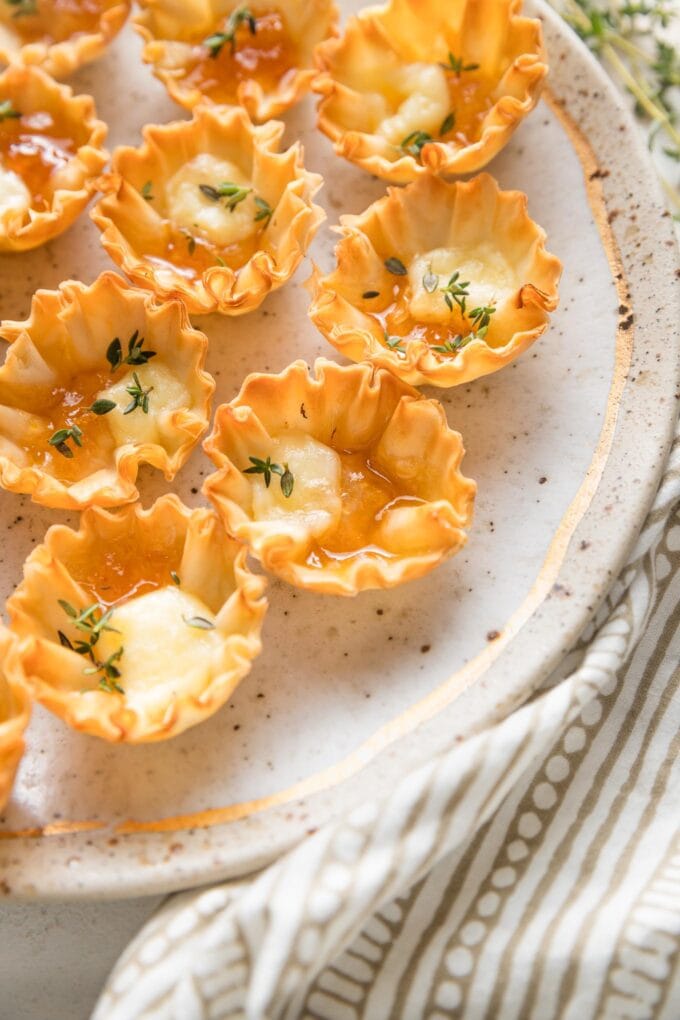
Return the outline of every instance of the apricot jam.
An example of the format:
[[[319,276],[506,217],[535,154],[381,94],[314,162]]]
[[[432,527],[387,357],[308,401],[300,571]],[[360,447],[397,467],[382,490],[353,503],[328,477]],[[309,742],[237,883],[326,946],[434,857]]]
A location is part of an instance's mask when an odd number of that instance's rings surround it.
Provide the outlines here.
[[[39,212],[50,208],[54,189],[53,177],[56,172],[63,169],[76,152],[76,145],[67,126],[50,113],[43,111],[5,117],[0,122],[0,168],[14,172],[20,177],[32,195],[32,207]]]

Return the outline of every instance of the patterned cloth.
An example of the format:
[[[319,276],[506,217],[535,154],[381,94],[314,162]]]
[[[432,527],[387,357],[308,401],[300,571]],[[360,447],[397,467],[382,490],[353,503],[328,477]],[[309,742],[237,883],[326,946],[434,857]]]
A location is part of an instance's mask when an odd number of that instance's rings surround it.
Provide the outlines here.
[[[612,592],[559,676],[505,721],[450,750],[404,779],[385,801],[370,802],[315,834],[269,868],[251,878],[172,898],[123,954],[94,1013],[94,1020],[220,1020],[245,1016],[250,1020],[408,1020],[462,1017],[466,1020],[676,1020],[680,1015],[680,699],[677,695],[680,653],[680,438],[675,444],[658,494],[637,544]]]

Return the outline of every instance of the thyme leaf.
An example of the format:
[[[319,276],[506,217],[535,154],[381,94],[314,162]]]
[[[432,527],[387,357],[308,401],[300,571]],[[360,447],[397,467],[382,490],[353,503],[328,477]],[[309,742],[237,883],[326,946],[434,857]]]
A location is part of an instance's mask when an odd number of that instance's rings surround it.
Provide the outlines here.
[[[401,260],[395,257],[390,257],[384,261],[385,268],[393,275],[402,276],[407,276],[408,271]]]
[[[144,389],[136,372],[133,372],[133,383],[126,387],[126,391],[133,399],[123,412],[124,415],[130,414],[139,407],[147,415],[149,411],[149,395],[153,390],[154,386]]]
[[[154,201],[154,196],[152,192],[153,184],[151,180],[147,180],[140,190],[141,195],[145,201]]]
[[[399,146],[401,150],[417,159],[421,157],[422,150],[425,145],[433,141],[432,136],[427,132],[421,130],[417,130],[412,132],[403,139]]]
[[[123,364],[136,365],[143,365],[156,356],[158,352],[142,349],[146,339],[139,337],[139,331],[135,330],[128,342],[128,350],[127,355],[123,357],[121,342],[119,338],[115,338],[108,347],[106,354],[107,359],[113,373]]]
[[[294,477],[287,464],[282,466],[271,461],[271,457],[268,456],[265,460],[256,457],[250,456],[251,467],[244,470],[244,474],[262,474],[267,488],[270,486],[273,474],[280,476],[280,480],[281,490],[285,498],[289,498],[292,494],[294,486]]]
[[[117,405],[114,401],[102,398],[97,400],[90,406],[89,410],[96,415],[101,416],[105,415],[116,408]]]
[[[8,99],[0,102],[0,122],[1,122],[7,119],[19,119],[23,114],[14,107],[11,100]]]
[[[227,22],[225,30],[214,33],[203,40],[203,44],[209,51],[209,56],[213,59],[217,58],[226,44],[230,43],[230,53],[234,53],[236,49],[236,33],[242,24],[246,23],[252,36],[257,33],[257,20],[248,7],[241,7],[232,12]]]
[[[68,446],[70,440],[78,447],[82,447],[82,432],[76,424],[56,430],[48,440],[48,444],[54,447],[60,454],[68,459],[74,458],[74,452],[72,448]]]
[[[188,617],[183,616],[182,618],[186,625],[199,629],[208,630],[215,629],[216,625],[214,622],[200,616]]]
[[[226,208],[233,212],[239,203],[243,201],[252,190],[252,188],[247,188],[232,182],[222,182],[216,186],[205,184],[200,184],[199,189],[206,197],[213,201],[219,201],[224,197]]]
[[[255,222],[263,222],[267,225],[272,216],[274,211],[267,201],[260,196],[256,196],[254,200],[256,206],[258,210],[256,213],[254,218]]]
[[[479,63],[472,63],[464,64],[462,57],[457,57],[449,51],[447,61],[440,64],[440,65],[444,70],[458,74],[479,69]]]

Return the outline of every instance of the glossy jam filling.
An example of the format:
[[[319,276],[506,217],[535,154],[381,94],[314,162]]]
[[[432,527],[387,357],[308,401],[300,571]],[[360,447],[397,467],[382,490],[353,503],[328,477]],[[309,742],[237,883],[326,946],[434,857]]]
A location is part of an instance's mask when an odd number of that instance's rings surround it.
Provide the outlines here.
[[[442,323],[420,323],[411,316],[410,305],[411,291],[406,277],[396,278],[390,293],[383,293],[372,299],[363,299],[362,304],[363,310],[376,322],[378,331],[383,337],[383,345],[399,356],[404,356],[410,341],[423,341],[433,348],[444,347],[448,343],[453,345],[457,337],[464,336],[472,331],[472,322],[463,316],[455,303],[453,310],[448,310],[442,294]],[[493,322],[485,339],[489,346],[493,346]],[[434,350],[443,357],[453,357],[457,351],[446,352]]]
[[[32,195],[32,207],[39,212],[50,208],[54,189],[53,178],[56,173],[64,168],[76,152],[76,144],[67,126],[50,113],[42,111],[15,117],[4,117],[0,122],[0,166],[7,171],[12,171],[20,177]]]
[[[99,31],[101,14],[114,5],[112,0],[53,0],[19,0],[15,3],[10,3],[6,0],[0,0],[1,20],[17,32],[23,43],[39,42],[49,45],[69,39],[82,34],[92,34]]]
[[[450,109],[455,118],[452,128],[442,136],[441,140],[454,143],[463,147],[479,140],[484,119],[495,102],[491,95],[493,85],[476,72],[446,73],[450,99]]]
[[[314,545],[306,561],[308,566],[320,568],[348,559],[360,554],[369,554],[389,558],[394,555],[380,546],[379,527],[385,516],[394,508],[422,504],[424,500],[406,493],[371,462],[371,455],[365,451],[338,451],[342,466],[341,485],[342,514],[338,525]]]
[[[160,547],[139,547],[131,535],[128,541],[117,543],[114,547],[94,550],[90,548],[80,555],[69,558],[67,566],[72,576],[87,593],[88,598],[99,603],[106,608],[149,593],[155,590],[177,584],[184,543],[184,534],[162,535],[168,542]]]
[[[216,57],[212,57],[209,50],[202,42],[194,47],[183,84],[190,88],[195,88],[218,104],[233,102],[236,98],[239,84],[244,81],[253,80],[258,82],[265,93],[273,92],[295,74],[298,58],[297,51],[288,31],[283,15],[275,10],[258,14],[255,20],[256,32],[252,34],[247,23],[241,24],[236,30],[233,47],[227,41]],[[228,19],[224,18],[214,29],[215,33],[228,31]]]
[[[142,253],[140,257],[157,269],[171,271],[191,283],[199,283],[204,272],[217,266],[225,266],[235,271],[243,267],[259,248],[260,228],[248,239],[225,247],[218,247],[197,233],[193,234],[176,226],[170,221],[164,221],[158,232],[158,246]]]

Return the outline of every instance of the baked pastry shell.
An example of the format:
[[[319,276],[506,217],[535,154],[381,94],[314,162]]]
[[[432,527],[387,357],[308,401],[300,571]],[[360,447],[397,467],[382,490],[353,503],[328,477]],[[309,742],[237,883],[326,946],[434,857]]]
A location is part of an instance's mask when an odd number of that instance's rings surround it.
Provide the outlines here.
[[[349,18],[343,37],[322,42],[316,49],[316,59],[320,72],[312,86],[322,97],[318,110],[318,128],[332,140],[336,153],[386,181],[400,185],[431,174],[448,176],[478,171],[502,150],[523,118],[536,106],[548,68],[543,47],[541,22],[520,15],[523,0],[457,0],[453,4],[438,0],[390,0],[386,4],[364,8],[359,15]],[[445,63],[450,52],[478,65],[494,85],[492,96],[494,102],[482,121],[480,138],[463,146],[435,140],[422,148],[419,161],[408,153],[400,153],[383,138],[369,130],[362,130],[366,91],[377,92],[389,64]]]
[[[95,188],[95,180],[109,159],[108,152],[102,147],[107,135],[107,125],[97,118],[94,100],[87,95],[75,96],[69,87],[58,84],[36,67],[15,65],[9,67],[0,74],[0,102],[9,99],[14,107],[24,113],[46,111],[65,119],[72,130],[74,140],[80,140],[74,155],[55,175],[56,185],[49,209],[42,211],[30,209],[28,213],[17,213],[0,221],[0,252],[24,251],[36,248],[66,231],[81,213],[89,201]]]
[[[235,0],[182,0],[141,0],[142,12],[133,19],[135,27],[144,40],[143,60],[151,65],[155,76],[161,81],[174,101],[191,111],[200,103],[212,103],[210,97],[197,88],[186,84],[183,80],[192,44],[186,41],[202,33],[205,38],[210,35],[219,21],[241,5]],[[240,82],[237,91],[237,101],[246,110],[252,121],[262,123],[279,116],[296,103],[308,92],[318,72],[314,64],[314,52],[316,45],[325,39],[337,35],[338,9],[330,0],[278,0],[275,4],[265,6],[267,10],[275,9],[284,14],[288,26],[293,29],[303,65],[271,91],[265,91],[258,81],[251,79]]]
[[[0,625],[0,813],[8,801],[18,765],[24,750],[24,733],[30,717],[30,698],[26,687],[19,679],[16,667],[16,640],[4,626]]]
[[[216,383],[203,369],[209,343],[205,335],[191,327],[185,308],[178,300],[159,304],[151,293],[134,288],[115,273],[102,273],[90,287],[75,281],[64,282],[57,291],[38,290],[34,295],[28,320],[20,322],[6,321],[0,325],[0,335],[11,344],[0,372],[0,485],[9,491],[30,494],[35,503],[66,510],[81,510],[91,506],[115,506],[136,500],[138,492],[135,484],[140,463],[152,464],[170,481],[187,459],[208,425],[211,401]],[[55,387],[81,373],[109,367],[105,354],[113,338],[119,336],[125,351],[127,339],[136,329],[145,339],[145,349],[157,351],[157,360],[173,369],[191,396],[191,405],[164,413],[159,425],[164,443],[126,443],[115,448],[110,467],[89,474],[74,482],[60,480],[34,461],[29,463],[11,437],[21,434],[26,410],[36,414]]]
[[[526,196],[519,191],[503,191],[489,174],[481,174],[469,181],[450,183],[434,177],[421,178],[404,188],[388,188],[388,194],[357,216],[340,216],[340,241],[336,247],[337,268],[324,277],[316,267],[307,286],[312,294],[309,316],[330,343],[352,361],[365,361],[389,370],[411,385],[455,386],[503,368],[525,350],[548,328],[549,314],[557,308],[561,261],[545,249],[546,233],[529,217]],[[452,355],[438,353],[423,339],[406,342],[403,355],[386,347],[380,323],[368,312],[373,303],[361,297],[370,290],[388,292],[395,278],[385,269],[384,260],[395,255],[405,263],[421,253],[469,239],[473,244],[488,241],[504,254],[516,273],[516,294],[494,317],[491,335],[500,339],[492,345],[485,340],[474,340]]]
[[[59,79],[67,77],[83,65],[100,58],[123,26],[131,10],[131,0],[104,0],[106,7],[102,12],[97,30],[78,33],[65,40],[49,44],[42,42],[22,42],[20,35],[12,29],[12,17],[0,27],[0,64],[20,64],[39,67],[54,78]]]
[[[312,371],[304,361],[296,361],[278,375],[254,374],[248,376],[235,400],[217,409],[213,431],[203,446],[219,470],[204,482],[203,490],[218,512],[228,533],[245,543],[264,567],[295,586],[327,594],[351,596],[365,589],[392,587],[425,574],[459,550],[467,540],[465,529],[470,525],[476,484],[462,475],[459,468],[464,452],[461,435],[449,428],[441,405],[400,382],[393,374],[367,365],[343,366],[318,358]],[[411,512],[405,546],[390,558],[357,555],[324,569],[307,566],[305,540],[253,519],[249,510],[250,486],[240,467],[252,456],[265,458],[271,450],[271,437],[294,428],[338,450],[377,448],[382,472],[400,480],[425,501]]]
[[[150,289],[162,298],[180,298],[192,314],[222,313],[235,316],[255,310],[270,292],[279,288],[293,275],[326,213],[311,200],[323,184],[322,176],[304,169],[302,148],[298,143],[283,152],[278,152],[285,125],[277,121],[254,127],[245,112],[237,107],[203,107],[195,109],[192,120],[144,128],[144,143],[140,148],[120,147],[114,151],[111,173],[100,178],[99,186],[104,195],[89,214],[102,233],[100,240],[112,259],[135,283]],[[146,202],[140,193],[147,181],[154,181],[154,189],[160,194],[164,183],[185,163],[200,153],[209,153],[238,163],[253,181],[254,186],[275,208],[271,219],[260,235],[262,246],[238,271],[217,264],[204,272],[195,285],[177,273],[162,276],[139,254],[146,238],[157,237],[161,219],[152,202]]]
[[[261,650],[260,632],[268,604],[263,596],[266,580],[248,571],[245,548],[226,536],[214,511],[205,508],[189,509],[173,494],[161,497],[146,511],[138,503],[113,512],[92,508],[82,515],[78,532],[58,524],[49,529],[42,544],[31,553],[24,567],[24,579],[7,602],[11,630],[19,637],[17,673],[36,699],[75,729],[114,742],[140,743],[168,739],[209,717],[227,701]],[[215,631],[223,639],[213,656],[209,675],[200,682],[191,682],[184,676],[173,677],[172,689],[131,690],[124,694],[93,689],[84,691],[83,665],[89,660],[61,645],[56,634],[68,621],[56,600],[63,599],[80,609],[93,601],[71,573],[75,565],[85,562],[118,543],[124,543],[144,556],[148,548],[182,548],[179,570],[182,589],[200,598],[215,614]],[[120,682],[125,685],[125,667]]]

